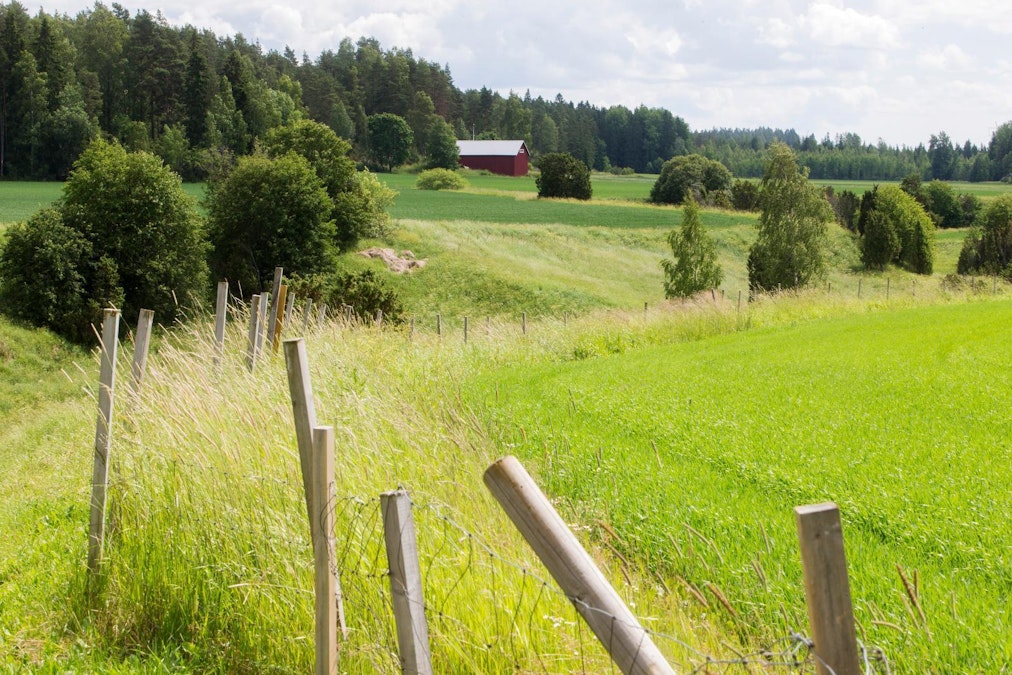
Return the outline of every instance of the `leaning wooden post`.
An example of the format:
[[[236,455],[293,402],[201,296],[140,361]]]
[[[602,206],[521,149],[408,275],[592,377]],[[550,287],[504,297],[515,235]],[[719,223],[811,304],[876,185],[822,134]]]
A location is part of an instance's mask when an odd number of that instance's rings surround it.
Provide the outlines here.
[[[138,324],[134,344],[134,351],[131,369],[131,388],[134,393],[138,392],[146,370],[146,363],[150,342],[154,311],[147,309],[141,309],[138,318]]]
[[[315,675],[335,675],[337,671],[337,629],[340,603],[334,603],[337,596],[336,573],[336,563],[334,551],[334,512],[336,493],[334,478],[334,436],[333,427],[316,427],[313,431],[313,502],[311,524],[313,531],[315,607]]]
[[[818,675],[857,675],[861,672],[859,660],[839,510],[833,502],[794,508],[802,559],[807,604],[816,658],[816,667]]]
[[[279,306],[284,301],[280,296],[283,274],[283,267],[275,267],[271,294],[270,297],[272,301],[267,329],[268,341],[273,341],[279,312]]]
[[[259,300],[256,341],[255,357],[258,358],[263,352],[266,328],[268,324],[268,309],[270,298],[267,294],[261,294]]]
[[[742,291],[743,290],[739,289],[738,294],[736,310],[739,314],[741,310]]]
[[[314,482],[312,476],[313,442],[313,430],[316,426],[316,417],[305,342],[303,338],[284,340],[284,351],[288,383],[294,421],[308,516],[312,523],[313,515],[313,500],[312,491]],[[315,536],[315,528],[311,532]]]
[[[218,364],[224,352],[224,339],[227,313],[228,281],[219,281],[217,287],[215,329],[215,343],[214,364]]]
[[[105,309],[104,313],[101,349],[100,384],[98,394],[99,408],[95,439],[89,534],[88,568],[91,573],[96,573],[101,563],[104,537],[111,439],[120,311],[115,309]]]
[[[404,490],[381,494],[381,507],[384,526],[384,533],[401,669],[402,673],[416,675],[429,675],[433,674],[425,613],[422,580],[410,497]]]
[[[247,361],[247,368],[252,371],[255,366],[257,351],[257,341],[259,313],[260,299],[260,295],[252,295],[249,306],[250,318],[248,332]]]
[[[484,482],[597,637],[609,652],[614,662],[624,674],[651,675],[675,673],[658,649],[571,531],[543,493],[515,457],[507,456],[492,464],[484,473]]]

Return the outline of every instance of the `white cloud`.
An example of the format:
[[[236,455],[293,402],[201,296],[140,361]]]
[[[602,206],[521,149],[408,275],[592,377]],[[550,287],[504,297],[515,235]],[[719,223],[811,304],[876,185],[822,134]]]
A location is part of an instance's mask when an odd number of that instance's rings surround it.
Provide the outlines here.
[[[917,60],[919,64],[930,68],[950,71],[967,69],[974,67],[974,59],[965,52],[957,45],[950,43],[940,50],[936,49],[923,51],[919,55]]]
[[[887,49],[899,46],[899,30],[891,21],[880,16],[863,14],[851,8],[843,8],[822,2],[817,2],[811,6],[800,22],[802,30],[806,31],[813,42],[831,47],[842,47],[846,46]]]

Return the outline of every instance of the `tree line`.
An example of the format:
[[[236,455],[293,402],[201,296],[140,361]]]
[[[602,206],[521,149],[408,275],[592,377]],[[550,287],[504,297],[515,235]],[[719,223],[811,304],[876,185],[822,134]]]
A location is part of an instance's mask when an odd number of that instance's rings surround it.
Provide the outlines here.
[[[646,107],[607,106],[511,92],[505,96],[487,88],[460,90],[447,67],[416,57],[410,49],[384,49],[374,38],[348,39],[312,58],[291,48],[266,51],[240,34],[225,37],[195,26],[171,27],[160,13],[130,12],[117,4],[97,4],[74,15],[28,14],[23,4],[0,4],[0,176],[21,179],[64,179],[78,154],[97,136],[117,139],[126,149],[152,151],[186,179],[205,179],[248,152],[272,129],[306,118],[325,124],[351,143],[355,157],[388,169],[392,160],[409,161],[429,156],[435,143],[448,137],[524,139],[535,156],[564,151],[595,170],[658,173],[669,158],[694,153],[721,162],[738,177],[762,177],[766,150],[775,141],[790,147],[812,178],[895,180],[915,173],[926,180],[1002,180],[1012,176],[1012,121],[998,128],[987,147],[955,142],[943,131],[914,148],[865,143],[855,133],[823,138],[767,128],[691,131],[686,121],[668,110]],[[399,116],[411,131],[408,153],[376,157],[369,119],[380,114]]]

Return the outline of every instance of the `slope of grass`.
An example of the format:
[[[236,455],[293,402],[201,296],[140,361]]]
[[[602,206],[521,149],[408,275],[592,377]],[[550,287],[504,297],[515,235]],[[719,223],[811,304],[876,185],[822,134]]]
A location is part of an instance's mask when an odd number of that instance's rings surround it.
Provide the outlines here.
[[[900,309],[742,332],[672,347],[611,346],[611,358],[499,370],[465,387],[481,414],[495,420],[501,444],[538,466],[551,494],[571,498],[585,510],[584,521],[603,521],[599,535],[612,540],[626,555],[702,588],[716,583],[736,613],[717,608],[713,616],[734,633],[766,641],[806,625],[792,506],[833,500],[841,506],[861,641],[882,647],[901,672],[998,672],[1012,663],[1012,640],[1006,601],[1012,587],[1009,483],[1012,389],[1004,374],[1012,302],[1004,301]],[[896,567],[919,579],[918,606],[907,596]]]

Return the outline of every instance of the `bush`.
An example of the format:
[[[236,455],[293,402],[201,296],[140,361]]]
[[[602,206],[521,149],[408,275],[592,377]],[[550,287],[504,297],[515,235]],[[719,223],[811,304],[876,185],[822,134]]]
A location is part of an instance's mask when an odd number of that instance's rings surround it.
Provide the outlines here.
[[[1012,271],[1012,195],[1005,194],[998,197],[987,205],[981,213],[977,223],[966,236],[956,269],[960,274],[979,273],[988,273],[1009,276]]]
[[[206,242],[195,201],[183,191],[179,177],[154,156],[145,152],[129,153],[121,147],[97,139],[79,157],[55,209],[41,212],[22,228],[15,228],[4,252],[4,292],[12,303],[7,309],[12,315],[50,328],[71,340],[91,341],[90,323],[100,317],[101,309],[113,303],[121,307],[125,322],[134,322],[141,308],[151,309],[160,323],[171,324],[180,314],[179,304],[194,296],[202,298],[207,290]],[[34,295],[39,307],[28,307]]]
[[[382,278],[374,270],[364,270],[356,272],[344,272],[333,275],[325,281],[322,298],[330,307],[336,308],[344,305],[352,307],[355,314],[359,319],[368,321],[375,317],[377,310],[382,310],[385,321],[400,322],[403,318],[403,307],[399,298],[395,292],[387,287]]]
[[[734,209],[742,211],[755,211],[759,209],[760,191],[759,186],[754,182],[740,179],[735,180],[731,188],[731,203]]]
[[[305,275],[329,271],[335,259],[335,228],[330,216],[334,208],[321,180],[305,158],[293,152],[278,159],[256,156],[242,157],[235,168],[222,182],[211,186],[207,201],[211,240],[214,246],[211,256],[211,267],[216,276],[237,282],[247,294],[267,288],[272,281],[274,268],[281,265],[290,274]]]
[[[114,263],[107,258],[95,258],[92,244],[82,233],[65,225],[58,209],[51,208],[40,211],[25,223],[17,223],[7,231],[7,241],[0,258],[3,274],[0,284],[0,301],[9,317],[38,326],[46,326],[77,343],[93,339],[91,324],[101,322],[103,308],[122,305],[123,293],[119,285]]]
[[[568,198],[584,200],[589,200],[592,195],[592,190],[589,167],[569,153],[550,153],[541,157],[537,164],[541,174],[535,179],[539,198]]]
[[[920,203],[906,191],[896,186],[889,185],[876,189],[872,202],[872,208],[865,219],[864,230],[864,258],[866,265],[883,267],[887,262],[896,262],[913,273],[930,274],[933,268],[934,248],[934,225],[931,218]]]
[[[701,204],[716,205],[718,193],[725,193],[732,188],[732,177],[730,171],[721,163],[696,154],[673,157],[664,163],[659,176],[651,190],[650,201],[654,203],[673,204],[680,204],[690,197]]]
[[[416,188],[424,190],[458,190],[467,187],[468,183],[462,176],[455,171],[443,168],[436,168],[424,171],[420,174],[416,182]]]

